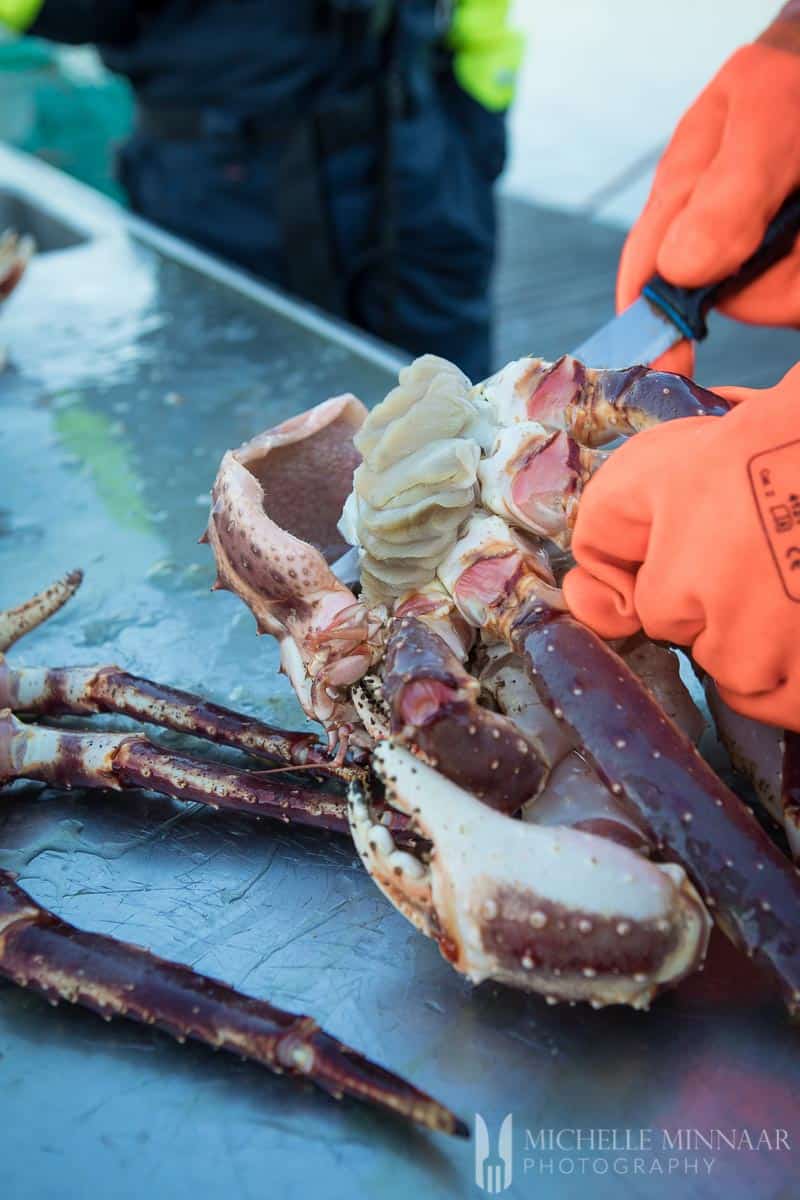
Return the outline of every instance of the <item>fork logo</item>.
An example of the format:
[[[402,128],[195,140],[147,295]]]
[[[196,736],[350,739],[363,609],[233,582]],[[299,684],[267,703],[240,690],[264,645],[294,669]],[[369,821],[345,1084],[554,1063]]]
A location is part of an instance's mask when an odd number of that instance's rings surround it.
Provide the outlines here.
[[[510,1187],[512,1180],[513,1119],[511,1112],[505,1116],[498,1135],[496,1151],[490,1149],[490,1139],[486,1123],[480,1113],[475,1113],[475,1181],[477,1186],[491,1195],[496,1195]]]

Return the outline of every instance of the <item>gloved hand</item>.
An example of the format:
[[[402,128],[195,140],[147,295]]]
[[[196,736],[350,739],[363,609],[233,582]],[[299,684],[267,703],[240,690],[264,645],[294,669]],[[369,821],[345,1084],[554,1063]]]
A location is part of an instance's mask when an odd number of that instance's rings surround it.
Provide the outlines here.
[[[577,565],[564,580],[566,602],[575,616],[607,639],[629,635],[642,628],[650,638],[689,647],[695,659],[717,682],[723,698],[733,709],[758,720],[800,730],[800,364],[772,389],[717,389],[737,406],[724,416],[681,419],[638,434],[614,452],[589,483],[582,498],[572,543]]]
[[[759,245],[769,222],[800,180],[800,5],[793,2],[756,42],[734,52],[682,118],[659,164],[647,205],[630,233],[621,256],[617,284],[617,309],[624,309],[638,297],[645,282],[657,270],[673,285],[696,287],[720,280],[740,266]],[[719,305],[720,311],[743,322],[770,325],[800,325],[800,241],[791,254],[743,291]],[[691,375],[694,364],[693,344],[683,341],[656,361],[659,369]]]

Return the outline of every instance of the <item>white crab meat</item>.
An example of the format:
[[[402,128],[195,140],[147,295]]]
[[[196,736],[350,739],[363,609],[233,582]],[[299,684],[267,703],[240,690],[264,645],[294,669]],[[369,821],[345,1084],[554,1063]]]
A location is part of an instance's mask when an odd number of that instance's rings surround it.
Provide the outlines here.
[[[375,601],[395,598],[434,579],[436,565],[456,539],[459,528],[475,505],[477,472],[482,447],[493,439],[488,406],[469,399],[469,381],[452,363],[428,354],[401,371],[398,385],[368,417],[353,441],[363,460],[355,472],[352,491],[346,503],[339,528],[346,541],[361,548],[361,581],[366,598]]]

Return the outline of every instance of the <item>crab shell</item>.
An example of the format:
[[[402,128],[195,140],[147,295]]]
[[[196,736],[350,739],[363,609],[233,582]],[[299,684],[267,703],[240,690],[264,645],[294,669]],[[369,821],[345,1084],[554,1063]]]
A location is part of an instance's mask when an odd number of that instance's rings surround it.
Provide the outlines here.
[[[217,564],[216,589],[230,589],[246,603],[255,616],[259,633],[272,634],[280,643],[281,663],[308,715],[324,724],[330,731],[354,721],[355,714],[344,691],[367,671],[378,650],[372,639],[379,633],[381,613],[371,614],[327,566],[347,548],[335,526],[360,459],[352,439],[366,417],[366,409],[356,397],[346,394],[329,400],[283,423],[224,455],[212,492],[212,507],[205,539],[211,544]]]
[[[711,920],[683,870],[675,865],[657,864],[606,838],[573,829],[529,825],[495,812],[399,746],[385,740],[373,754],[373,766],[392,805],[409,815],[416,830],[432,844],[428,862],[395,847],[391,833],[371,814],[369,802],[355,784],[350,791],[350,824],[359,854],[373,879],[399,910],[424,933],[436,939],[444,956],[475,983],[490,978],[519,988],[545,993],[549,1000],[588,1000],[596,1007],[619,1002],[645,1008],[655,993],[697,969],[705,956]]]

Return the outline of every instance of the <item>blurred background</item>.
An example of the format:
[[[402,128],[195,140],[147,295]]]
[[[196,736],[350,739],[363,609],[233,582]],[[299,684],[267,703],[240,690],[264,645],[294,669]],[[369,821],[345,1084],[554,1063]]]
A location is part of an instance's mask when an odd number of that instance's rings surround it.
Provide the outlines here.
[[[640,0],[614,0],[613,5],[598,5],[595,0],[514,0],[513,23],[526,34],[527,46],[509,122],[510,158],[500,182],[501,192],[539,203],[590,213],[622,225],[630,225],[646,199],[654,164],[682,112],[736,46],[756,36],[781,7],[776,0],[671,0],[670,4],[642,5]],[[0,138],[31,151],[97,187],[118,195],[111,168],[111,150],[127,135],[134,110],[127,82],[106,72],[93,49],[61,47],[32,38],[18,39],[0,33]]]
[[[592,0],[515,0],[514,19],[529,39],[515,104],[510,116],[510,159],[503,181],[504,191],[539,202],[584,211],[627,226],[635,219],[647,196],[654,164],[682,113],[734,49],[757,36],[781,8],[780,0],[674,0],[668,3],[644,4],[639,0],[618,0],[602,5]]]
[[[736,47],[756,36],[781,7],[776,0],[670,0],[669,4],[642,5],[640,0],[618,0],[602,6],[591,0],[514,0],[511,17],[528,42],[508,122],[509,155],[498,184],[499,248],[493,286],[494,336],[491,361],[499,363],[526,351],[555,355],[573,345],[602,315],[611,315],[616,262],[625,230],[635,219],[648,194],[654,166],[682,112]],[[106,71],[92,48],[60,47],[43,40],[0,37],[0,136],[122,201],[124,197],[114,178],[113,157],[131,129],[134,109],[128,82]],[[781,332],[761,331],[766,358],[756,356],[749,335],[739,346],[723,321],[717,343],[699,358],[699,375],[719,364],[726,377],[742,382],[767,381],[796,358],[794,344]]]

